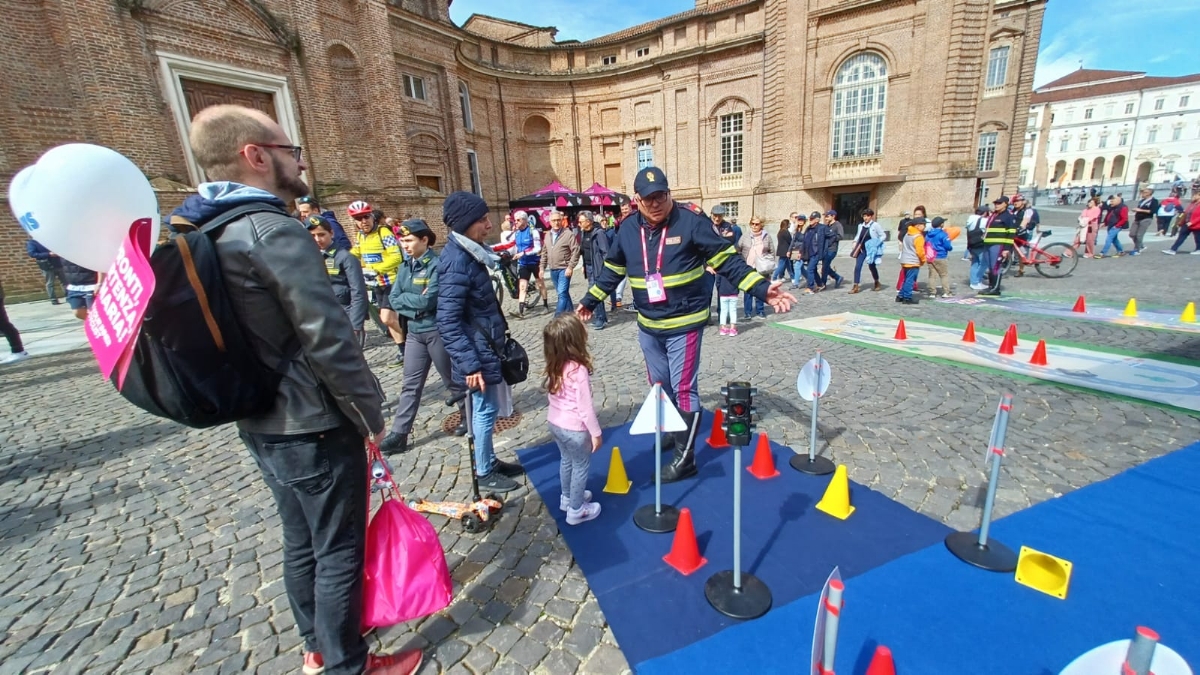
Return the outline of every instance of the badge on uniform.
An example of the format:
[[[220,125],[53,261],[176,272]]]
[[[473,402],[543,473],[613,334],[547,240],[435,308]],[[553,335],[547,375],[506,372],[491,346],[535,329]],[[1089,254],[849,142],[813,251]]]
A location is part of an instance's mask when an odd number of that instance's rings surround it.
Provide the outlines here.
[[[337,266],[335,258],[330,257],[326,257],[324,262],[326,270],[329,275],[338,275],[340,271]]]
[[[659,303],[667,301],[661,273],[654,273],[646,276],[645,280],[649,303]]]

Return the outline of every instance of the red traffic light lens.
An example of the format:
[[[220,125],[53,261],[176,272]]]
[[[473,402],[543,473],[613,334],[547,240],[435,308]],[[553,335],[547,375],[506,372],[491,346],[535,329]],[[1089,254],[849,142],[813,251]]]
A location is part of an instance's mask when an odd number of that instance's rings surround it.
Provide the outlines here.
[[[741,416],[746,414],[746,408],[745,404],[740,403],[736,403],[731,405],[731,414],[734,415]]]

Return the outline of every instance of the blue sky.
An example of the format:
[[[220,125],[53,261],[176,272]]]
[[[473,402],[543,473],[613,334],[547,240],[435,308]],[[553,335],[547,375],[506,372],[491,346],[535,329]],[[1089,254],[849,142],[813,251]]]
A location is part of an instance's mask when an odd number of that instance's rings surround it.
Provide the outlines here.
[[[1200,65],[1193,56],[1200,39],[1200,3],[1196,0],[1050,0],[1045,15],[1035,85],[1042,85],[1077,69],[1081,60],[1086,68],[1145,71],[1152,75],[1181,75],[1200,71]],[[612,0],[583,3],[576,0],[454,0],[450,8],[451,18],[460,25],[473,13],[487,14],[539,26],[552,25],[559,29],[557,40],[577,39],[584,40],[693,8],[695,0]]]

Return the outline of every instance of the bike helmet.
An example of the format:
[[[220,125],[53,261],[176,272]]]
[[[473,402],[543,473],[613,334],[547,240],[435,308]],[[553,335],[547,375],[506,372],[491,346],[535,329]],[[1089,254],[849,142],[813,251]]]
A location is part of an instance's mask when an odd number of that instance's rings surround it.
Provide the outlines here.
[[[371,214],[373,210],[370,204],[365,201],[359,200],[353,202],[347,207],[348,215],[352,218],[359,216]]]

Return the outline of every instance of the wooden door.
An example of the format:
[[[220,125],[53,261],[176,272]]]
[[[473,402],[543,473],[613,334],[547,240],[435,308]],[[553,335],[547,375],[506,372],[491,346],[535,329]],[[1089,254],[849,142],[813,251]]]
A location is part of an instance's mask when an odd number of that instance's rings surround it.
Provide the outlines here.
[[[275,110],[273,94],[269,93],[180,78],[181,83],[188,110],[189,118],[194,118],[197,113],[207,107],[220,104],[234,104],[257,109],[278,121],[278,117]]]

